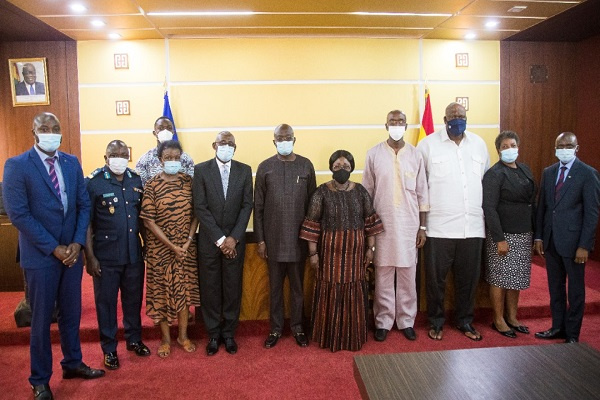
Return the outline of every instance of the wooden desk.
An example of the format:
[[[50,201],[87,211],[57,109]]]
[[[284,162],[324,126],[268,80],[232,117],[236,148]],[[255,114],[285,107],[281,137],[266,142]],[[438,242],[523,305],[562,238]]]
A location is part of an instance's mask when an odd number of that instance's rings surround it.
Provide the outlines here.
[[[584,344],[563,344],[505,347],[413,353],[354,356],[354,375],[363,399],[545,399],[600,399],[600,352]]]
[[[11,223],[6,215],[0,215],[0,292],[19,291],[24,291],[22,270],[16,262],[16,253],[18,241],[18,231]]]

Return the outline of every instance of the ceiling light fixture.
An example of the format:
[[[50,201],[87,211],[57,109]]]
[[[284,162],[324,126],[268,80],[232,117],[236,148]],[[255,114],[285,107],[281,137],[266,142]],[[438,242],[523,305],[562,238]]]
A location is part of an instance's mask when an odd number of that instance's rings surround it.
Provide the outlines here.
[[[453,14],[433,13],[415,13],[393,12],[351,12],[350,14],[354,15],[373,16],[413,16],[434,17],[451,17]]]
[[[91,23],[92,26],[97,27],[102,27],[106,25],[106,23],[100,20],[92,20]]]
[[[493,20],[485,22],[485,27],[488,28],[494,28],[498,26],[499,25],[499,21]]]
[[[116,33],[109,33],[108,37],[111,39],[119,39],[123,37],[120,34]]]
[[[467,40],[471,40],[476,38],[478,36],[474,33],[470,32],[471,33],[468,33],[463,37]]]
[[[509,12],[518,13],[523,11],[528,7],[526,6],[515,6],[507,10]]]
[[[233,16],[254,15],[256,12],[248,11],[208,11],[204,12],[149,12],[145,15],[152,16]]]
[[[77,3],[74,3],[70,5],[71,10],[78,13],[82,13],[87,11],[87,8],[81,4]]]

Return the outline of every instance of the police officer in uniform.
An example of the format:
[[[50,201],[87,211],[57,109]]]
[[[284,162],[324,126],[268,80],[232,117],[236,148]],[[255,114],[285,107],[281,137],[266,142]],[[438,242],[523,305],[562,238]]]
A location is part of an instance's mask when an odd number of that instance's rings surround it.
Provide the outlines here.
[[[106,165],[93,171],[87,179],[87,186],[92,206],[91,221],[87,234],[87,243],[85,251],[87,273],[93,277],[95,300],[102,349],[104,354],[104,364],[109,369],[119,369],[119,362],[117,354],[117,297],[120,289],[127,351],[133,351],[139,356],[150,356],[150,350],[141,340],[141,312],[144,276],[144,265],[140,240],[140,231],[143,227],[139,220],[142,195],[142,184],[139,175],[127,167],[129,155],[127,144],[117,139],[108,143],[105,156]]]

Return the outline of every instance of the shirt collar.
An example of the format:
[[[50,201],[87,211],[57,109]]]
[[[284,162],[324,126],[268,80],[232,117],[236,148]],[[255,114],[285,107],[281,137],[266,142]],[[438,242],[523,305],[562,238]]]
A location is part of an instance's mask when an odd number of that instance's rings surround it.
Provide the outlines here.
[[[447,131],[445,124],[441,135],[441,140],[442,142],[446,141],[450,141],[452,140],[449,135]],[[466,140],[467,142],[469,136],[467,131],[465,130],[463,133],[463,138],[461,142]]]
[[[562,168],[563,166],[567,168],[567,170],[570,170],[574,162],[577,158],[578,157],[575,157],[569,162],[565,164],[564,164],[561,162],[559,162],[559,171],[561,166]]]
[[[50,158],[55,158],[57,161],[59,158],[59,154],[58,150],[56,151],[55,152],[54,156],[50,156],[40,150],[37,145],[33,144],[35,145],[33,146],[38,155],[42,161],[43,162],[45,162],[47,158],[52,157]]]
[[[222,162],[216,157],[215,156],[215,160],[217,164],[220,169],[225,165],[229,167],[231,166],[231,160],[225,163]]]

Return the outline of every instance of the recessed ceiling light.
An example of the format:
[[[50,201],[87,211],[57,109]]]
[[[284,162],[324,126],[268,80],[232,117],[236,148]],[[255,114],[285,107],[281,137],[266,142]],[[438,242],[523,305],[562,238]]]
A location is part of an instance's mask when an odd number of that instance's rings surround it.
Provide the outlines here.
[[[515,6],[511,8],[506,11],[516,13],[521,12],[527,8],[527,6]]]
[[[485,22],[485,27],[488,28],[494,28],[498,26],[499,25],[499,21],[493,20]]]
[[[107,36],[111,39],[119,39],[123,37],[120,34],[116,33],[111,33]]]
[[[106,23],[100,20],[92,20],[91,23],[94,27],[102,27],[106,25]]]
[[[81,4],[77,3],[74,3],[70,5],[71,10],[75,12],[82,13],[88,10],[87,9],[87,8]]]
[[[471,33],[467,33],[464,37],[465,39],[470,40],[474,39],[478,36],[474,33],[470,32]]]

